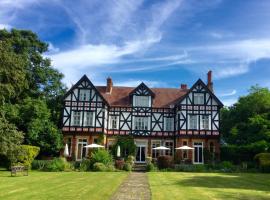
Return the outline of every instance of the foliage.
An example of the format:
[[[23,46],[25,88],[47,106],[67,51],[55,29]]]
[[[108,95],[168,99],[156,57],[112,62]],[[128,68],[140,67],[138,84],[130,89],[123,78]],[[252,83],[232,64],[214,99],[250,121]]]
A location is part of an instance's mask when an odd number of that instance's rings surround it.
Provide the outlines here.
[[[254,158],[254,159],[257,163],[257,166],[258,164],[260,170],[263,172],[268,172],[269,174],[270,170],[270,153],[259,153],[261,154],[257,154]]]
[[[28,85],[26,74],[27,73],[25,69],[26,67],[26,62],[23,55],[17,55],[13,50],[11,44],[7,41],[3,41],[5,42],[0,42],[0,105],[2,105],[6,102],[12,101],[16,100],[23,90],[27,89]]]
[[[134,165],[135,161],[135,157],[131,155],[129,155],[126,160],[126,163],[129,163],[132,167]]]
[[[255,155],[259,153],[263,152],[270,147],[270,144],[265,141],[257,141],[259,142],[252,143],[248,145],[230,145],[222,146],[220,150],[221,150],[221,154],[220,156],[223,161],[229,160],[233,162],[235,164],[239,164],[242,162],[252,162]]]
[[[11,124],[5,119],[0,116],[0,155],[7,157],[7,160],[8,158],[9,162],[14,163],[16,160],[16,153],[18,152],[18,148],[22,142],[24,137],[23,134],[23,132],[17,130],[16,126],[13,124]]]
[[[129,162],[125,162],[123,168],[123,170],[128,171],[132,171],[132,166]]]
[[[146,157],[146,163],[148,164],[152,162],[152,157]]]
[[[21,145],[19,148],[18,154],[16,155],[17,159],[17,162],[22,164],[24,166],[28,168],[31,168],[31,165],[33,161],[38,154],[40,150],[40,148],[35,146],[25,145]],[[15,165],[17,164],[15,163],[14,163]]]
[[[124,160],[115,160],[115,165],[116,169],[121,170],[123,169],[125,163]]]
[[[99,149],[92,152],[91,157],[90,159],[92,164],[96,163],[99,162],[97,163],[102,163],[106,166],[110,165],[113,161],[112,155],[107,151],[104,149]]]
[[[167,156],[163,155],[165,156],[159,156],[157,160],[157,164],[159,169],[170,168],[171,168],[173,164],[173,160],[171,156]]]
[[[60,131],[57,126],[59,126],[62,106],[62,98],[65,92],[66,88],[61,81],[64,76],[51,66],[50,60],[42,55],[48,50],[48,44],[40,40],[36,34],[30,31],[12,29],[11,31],[4,30],[0,30],[0,103],[1,117],[5,117],[7,123],[15,125],[19,131],[25,132],[25,144],[33,145],[41,147],[41,154],[57,155],[62,145],[62,140]]]
[[[39,170],[41,171],[45,170],[47,165],[48,165],[49,162],[51,162],[51,160],[34,160],[32,163],[31,168],[35,170]]]
[[[93,169],[95,171],[99,171],[103,172],[107,170],[107,167],[102,163],[96,162],[95,164],[94,162]]]
[[[54,158],[54,159],[49,161],[48,163],[47,161],[47,164],[45,168],[45,171],[54,171],[52,172],[61,171],[69,171],[70,169],[70,165],[64,157],[59,157],[61,158]]]
[[[90,171],[92,166],[91,161],[88,159],[83,159],[81,163],[80,164],[79,170],[82,171]]]
[[[230,144],[243,145],[248,145],[260,141],[265,141],[270,144],[270,92],[268,88],[262,88],[257,86],[253,86],[250,90],[248,95],[240,98],[236,104],[231,107],[223,109],[221,113],[221,131],[224,138],[226,142]]]
[[[146,171],[150,172],[153,171],[157,171],[158,170],[156,166],[152,163],[150,163],[152,162],[148,163],[146,167]]]
[[[116,142],[112,148],[112,152],[115,157],[116,157],[117,151],[117,147],[120,146],[121,154],[121,156],[126,158],[127,157],[130,155],[134,155],[135,154],[136,146],[134,142],[134,138],[131,136],[118,136]]]

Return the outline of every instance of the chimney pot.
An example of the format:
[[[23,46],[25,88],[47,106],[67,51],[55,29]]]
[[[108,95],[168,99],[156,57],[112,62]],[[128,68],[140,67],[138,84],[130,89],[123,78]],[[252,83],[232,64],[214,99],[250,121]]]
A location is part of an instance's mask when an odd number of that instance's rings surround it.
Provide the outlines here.
[[[111,95],[113,84],[112,80],[109,76],[107,79],[107,82],[106,93],[110,93]]]
[[[181,84],[180,88],[184,90],[185,89],[187,89],[187,84]]]

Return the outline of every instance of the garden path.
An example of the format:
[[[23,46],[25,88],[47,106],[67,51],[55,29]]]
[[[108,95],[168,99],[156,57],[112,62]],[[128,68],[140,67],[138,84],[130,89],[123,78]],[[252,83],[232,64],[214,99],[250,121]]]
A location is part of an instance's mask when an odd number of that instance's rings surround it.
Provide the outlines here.
[[[150,188],[148,181],[147,174],[143,172],[133,172],[129,174],[129,175],[120,186],[113,196],[112,196],[111,200],[149,200],[151,199],[151,195]]]

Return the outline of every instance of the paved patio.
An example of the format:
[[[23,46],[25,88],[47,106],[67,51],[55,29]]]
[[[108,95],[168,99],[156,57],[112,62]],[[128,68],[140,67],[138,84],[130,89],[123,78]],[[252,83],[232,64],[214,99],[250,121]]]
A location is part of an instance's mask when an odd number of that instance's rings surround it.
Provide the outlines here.
[[[140,172],[132,172],[124,181],[120,186],[116,192],[112,197],[111,200],[150,200],[151,198],[151,194],[147,176],[146,173]]]

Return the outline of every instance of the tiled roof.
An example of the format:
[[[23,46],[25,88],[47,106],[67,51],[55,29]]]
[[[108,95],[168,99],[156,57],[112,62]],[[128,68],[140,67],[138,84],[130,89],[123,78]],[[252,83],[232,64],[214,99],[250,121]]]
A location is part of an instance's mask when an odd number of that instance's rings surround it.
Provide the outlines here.
[[[131,100],[129,95],[131,91],[132,91],[136,88],[134,87],[127,87],[113,86],[111,94],[107,93],[106,92],[106,86],[96,86],[97,89],[101,94],[107,101],[111,106],[127,106],[127,107],[131,106]],[[189,91],[188,89],[166,88],[149,88],[155,93],[155,97],[153,100],[153,107],[157,107],[162,108],[160,107],[165,107],[169,108],[171,104],[177,103],[175,102]]]

